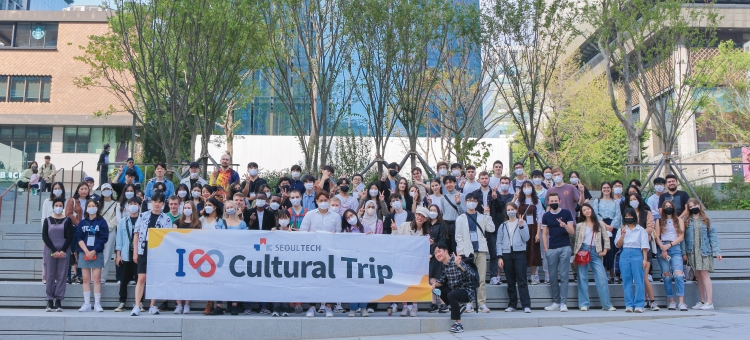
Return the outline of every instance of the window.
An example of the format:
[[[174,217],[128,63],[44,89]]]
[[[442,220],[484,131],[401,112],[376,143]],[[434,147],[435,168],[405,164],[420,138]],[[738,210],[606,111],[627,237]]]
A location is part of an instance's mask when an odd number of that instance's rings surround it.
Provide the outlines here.
[[[36,153],[43,152],[47,153],[51,151],[52,126],[14,125],[0,125],[0,143],[9,148],[10,152],[0,154],[0,161],[3,162],[7,169],[24,169],[28,161],[36,159]]]
[[[58,33],[58,23],[45,23],[4,23],[0,24],[0,48],[21,48],[44,49],[53,49],[57,47]]]
[[[51,82],[51,77],[27,76],[6,76],[0,75],[0,102],[4,102],[8,101],[13,102],[50,102]]]
[[[87,127],[64,127],[63,144],[63,152],[68,153],[88,153],[90,138],[91,128]]]

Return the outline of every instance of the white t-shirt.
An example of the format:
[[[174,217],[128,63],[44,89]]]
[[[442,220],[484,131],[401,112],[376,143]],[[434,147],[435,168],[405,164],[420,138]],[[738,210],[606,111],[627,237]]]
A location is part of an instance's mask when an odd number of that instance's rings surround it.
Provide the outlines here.
[[[394,215],[395,225],[398,226],[402,225],[405,222],[408,215],[406,211],[406,210],[401,209],[403,210],[399,213],[395,213]]]
[[[667,219],[666,222],[666,231],[660,235],[660,239],[663,241],[674,241],[678,236],[672,219]]]

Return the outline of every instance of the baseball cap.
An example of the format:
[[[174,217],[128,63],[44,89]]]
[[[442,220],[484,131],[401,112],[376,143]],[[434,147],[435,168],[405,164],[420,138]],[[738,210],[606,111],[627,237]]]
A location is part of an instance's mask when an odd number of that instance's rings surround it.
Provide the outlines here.
[[[92,181],[93,182],[94,180],[95,179],[89,176],[87,176],[84,178],[84,182]]]
[[[197,162],[194,162],[190,163],[189,167],[192,168],[199,168],[201,167],[199,163]]]

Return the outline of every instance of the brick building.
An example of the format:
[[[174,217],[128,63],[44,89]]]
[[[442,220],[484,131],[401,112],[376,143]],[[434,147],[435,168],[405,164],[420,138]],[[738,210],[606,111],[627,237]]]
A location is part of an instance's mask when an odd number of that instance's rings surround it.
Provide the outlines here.
[[[88,44],[88,36],[104,34],[107,30],[107,14],[96,7],[81,11],[0,11],[0,181],[6,181],[15,176],[32,160],[41,163],[45,155],[50,155],[54,165],[68,169],[83,160],[83,170],[96,179],[96,163],[103,144],[108,143],[112,145],[111,161],[123,161],[127,156],[127,144],[124,140],[129,139],[132,117],[128,114],[116,114],[103,118],[94,117],[94,113],[119,104],[118,100],[103,89],[81,89],[74,85],[74,78],[86,75],[89,67],[73,58],[82,54],[80,47]],[[66,173],[66,181],[71,176]]]

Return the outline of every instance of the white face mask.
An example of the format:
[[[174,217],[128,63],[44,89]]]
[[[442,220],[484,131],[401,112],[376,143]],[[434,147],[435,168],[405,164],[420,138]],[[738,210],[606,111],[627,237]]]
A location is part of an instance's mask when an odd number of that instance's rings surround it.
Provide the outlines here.
[[[520,169],[515,169],[515,174],[518,175],[522,175],[524,171],[524,169],[522,168],[518,168]]]
[[[378,190],[372,189],[373,190],[369,190],[369,195],[372,197],[377,197],[379,193],[379,191]]]
[[[318,208],[323,210],[327,210],[329,206],[329,202],[319,202],[318,204]]]
[[[653,187],[655,188],[655,190],[660,193],[664,191],[664,186],[662,185],[657,185]]]
[[[86,209],[86,211],[89,215],[93,215],[97,213],[98,209],[99,208],[92,207],[90,207]]]
[[[461,171],[459,170],[452,170],[451,173],[454,177],[459,177],[461,173]]]
[[[544,173],[544,178],[549,180],[550,179],[552,178],[552,174],[550,173]]]
[[[513,210],[508,210],[507,213],[508,217],[515,217],[517,213],[517,211]]]
[[[192,210],[190,209],[183,209],[183,213],[186,217],[190,217],[192,214]]]
[[[532,194],[532,190],[534,189],[531,188],[523,188],[523,193],[528,196]]]
[[[197,198],[201,196],[201,192],[199,191],[193,191],[192,193],[192,197],[195,198]]]
[[[133,192],[125,192],[125,195],[126,199],[130,199],[134,197],[135,193]]]
[[[290,174],[292,174],[292,178],[297,179],[300,177],[300,172],[295,171]]]
[[[138,213],[140,209],[141,208],[137,205],[132,205],[131,203],[128,208],[130,213],[133,214]]]
[[[338,213],[340,211],[340,207],[338,206],[330,206],[330,211],[335,212],[333,213]]]
[[[58,196],[62,195],[62,190],[58,189],[54,189],[56,190],[53,190],[53,194],[56,196]]]
[[[410,192],[409,194],[411,198],[412,196],[412,198],[416,196],[416,192]]]
[[[638,208],[639,204],[639,201],[630,201],[629,203],[631,207],[635,209]]]
[[[273,210],[278,210],[280,206],[280,204],[276,202],[271,202],[269,205],[269,207]]]
[[[257,176],[258,174],[258,170],[256,169],[251,169],[247,172],[252,176]]]
[[[60,215],[58,214],[62,214],[63,210],[64,210],[63,207],[54,207],[53,210],[54,213]]]
[[[429,217],[430,219],[434,219],[438,217],[438,213],[436,212],[430,211],[429,213]]]
[[[504,191],[508,191],[510,186],[507,184],[501,184],[500,186],[500,190],[504,192]]]
[[[477,202],[467,202],[466,205],[468,209],[472,210],[476,209],[476,208],[478,204]]]
[[[214,210],[214,207],[210,206],[206,206],[205,205],[204,210],[207,214],[211,214]]]
[[[291,199],[290,200],[291,204],[296,207],[297,206],[299,206],[301,202],[301,199],[299,198],[293,198]]]
[[[392,203],[391,201],[391,205],[394,209],[398,210],[402,209],[401,201],[393,201]]]
[[[617,195],[618,195],[622,194],[623,188],[619,187],[615,187],[614,189],[613,187],[613,193]]]
[[[367,208],[365,211],[368,216],[372,216],[375,215],[376,212],[374,208]]]
[[[439,174],[440,176],[444,176],[447,175],[447,170],[445,169],[439,169]]]
[[[266,201],[262,199],[258,199],[257,201],[256,199],[256,207],[264,207],[266,205]]]
[[[191,171],[190,176],[193,180],[194,179],[198,178],[199,174],[200,173],[195,172],[197,173],[192,173]]]
[[[285,219],[281,219],[277,221],[281,227],[287,227],[289,225],[290,221],[291,220]]]
[[[187,196],[187,191],[181,190],[182,191],[178,191],[178,196],[181,198],[183,198]]]
[[[232,208],[226,210],[226,214],[229,216],[231,216],[235,215],[236,211],[236,209]]]
[[[563,180],[562,176],[554,176],[553,179],[554,182],[557,183],[561,183]]]
[[[304,186],[307,191],[311,191],[313,188],[314,187],[314,183],[305,183]]]
[[[347,222],[351,225],[355,225],[357,224],[358,218],[355,216],[353,216],[349,218],[348,217]]]
[[[534,178],[532,181],[534,185],[539,185],[541,184],[543,180],[540,178]]]
[[[579,181],[579,179],[577,178],[570,178],[570,183],[573,185],[577,185]]]
[[[102,190],[102,195],[105,197],[110,197],[112,194],[112,190],[104,190],[103,192]]]

